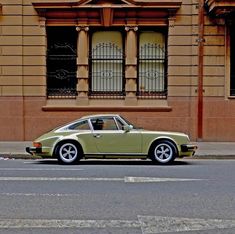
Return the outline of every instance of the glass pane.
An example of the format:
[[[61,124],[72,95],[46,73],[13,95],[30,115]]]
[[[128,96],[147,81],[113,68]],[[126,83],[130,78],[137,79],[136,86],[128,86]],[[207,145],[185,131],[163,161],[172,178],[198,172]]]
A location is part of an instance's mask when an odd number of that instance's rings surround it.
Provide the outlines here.
[[[90,130],[90,128],[88,122],[89,121],[82,121],[77,123],[76,123],[70,126],[69,127],[70,130]]]
[[[112,118],[106,117],[108,118],[96,118],[91,120],[94,130],[117,130],[117,126],[115,120],[111,117]]]
[[[97,32],[93,33],[92,38],[92,49],[96,48],[100,43],[108,44],[109,43],[114,44],[121,49],[122,49],[122,36],[121,32],[115,31],[99,31],[101,32]]]
[[[155,45],[156,44],[162,46],[160,47],[164,47],[165,45],[165,35],[163,33],[150,31],[149,32],[145,31],[147,32],[141,32],[140,35],[140,47],[146,44],[151,44]]]
[[[91,58],[92,62],[91,66],[92,66],[91,80],[92,92],[105,92],[109,93],[114,92],[122,92],[123,88],[123,63],[122,34],[119,32],[102,31],[104,32],[95,32],[92,36],[92,51]]]
[[[77,81],[76,74],[77,67],[76,63],[77,53],[77,33],[74,27],[47,27],[47,93],[49,97],[62,97],[60,98],[69,97],[75,97],[77,93],[76,88]],[[66,35],[70,35],[69,37]]]
[[[164,91],[165,87],[165,37],[163,33],[157,32],[140,32],[139,49],[139,71],[138,75],[139,81],[138,85],[140,93],[144,94],[148,93],[150,94],[154,92],[160,92]]]
[[[117,126],[113,118],[105,118],[104,121],[103,130],[117,130]]]

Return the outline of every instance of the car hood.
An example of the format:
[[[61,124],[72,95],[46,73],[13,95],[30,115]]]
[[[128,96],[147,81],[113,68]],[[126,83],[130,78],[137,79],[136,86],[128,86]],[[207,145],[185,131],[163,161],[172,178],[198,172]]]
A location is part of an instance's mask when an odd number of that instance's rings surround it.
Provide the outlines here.
[[[140,132],[150,134],[166,135],[171,135],[174,136],[172,135],[179,136],[187,136],[187,134],[180,132],[164,131],[155,131],[142,129],[138,129],[138,131],[142,131]]]

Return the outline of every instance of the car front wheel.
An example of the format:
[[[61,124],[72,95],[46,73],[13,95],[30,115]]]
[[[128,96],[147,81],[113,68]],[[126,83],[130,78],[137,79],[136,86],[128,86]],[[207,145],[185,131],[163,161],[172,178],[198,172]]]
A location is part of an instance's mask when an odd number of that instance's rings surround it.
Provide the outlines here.
[[[73,143],[67,142],[68,143],[64,143],[58,146],[56,150],[56,154],[59,162],[65,164],[72,164],[79,160],[80,158],[79,156],[80,152],[77,146]]]
[[[177,153],[177,150],[174,144],[169,141],[165,140],[163,141],[157,142],[152,148],[150,154],[150,156],[152,160],[153,161],[160,164],[168,164],[172,162],[173,162],[176,157]]]

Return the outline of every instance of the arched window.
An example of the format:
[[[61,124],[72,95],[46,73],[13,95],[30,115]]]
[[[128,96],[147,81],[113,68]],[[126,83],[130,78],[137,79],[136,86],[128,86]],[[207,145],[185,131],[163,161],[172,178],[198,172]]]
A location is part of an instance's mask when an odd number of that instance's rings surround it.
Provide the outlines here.
[[[147,31],[143,31],[139,33],[138,70],[138,79],[137,88],[138,86],[137,94],[139,98],[143,98],[160,97],[164,98],[167,94],[166,66],[166,54],[165,35],[161,32]]]
[[[100,31],[98,32],[94,32],[91,36],[91,41],[89,59],[89,76],[90,80],[89,87],[89,93],[90,97],[106,97],[104,98],[113,97],[121,97],[125,94],[124,89],[124,63],[123,44],[123,40],[122,33],[118,31]]]

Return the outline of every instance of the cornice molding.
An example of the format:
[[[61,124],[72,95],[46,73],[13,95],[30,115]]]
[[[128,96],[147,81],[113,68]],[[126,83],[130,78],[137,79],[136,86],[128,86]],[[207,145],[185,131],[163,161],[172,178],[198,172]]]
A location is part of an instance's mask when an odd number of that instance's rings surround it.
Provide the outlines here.
[[[210,15],[214,17],[226,17],[230,15],[231,13],[235,12],[235,1],[233,0],[205,0],[205,5],[209,14]]]
[[[86,8],[90,7],[95,8],[102,8],[106,7],[117,8],[123,7],[122,8],[133,8],[141,7],[158,8],[179,9],[182,4],[182,0],[166,0],[162,1],[158,0],[147,1],[143,0],[119,0],[119,3],[115,3],[115,0],[105,0],[107,1],[101,0],[96,0],[96,4],[95,2],[94,4],[92,0],[81,0],[68,2],[60,1],[61,0],[51,2],[42,0],[34,0],[32,3],[35,9],[50,9],[61,8],[65,9],[78,8]]]
[[[166,25],[167,23],[167,19],[179,9],[182,3],[182,0],[167,0],[163,1],[157,0],[150,1],[142,0],[82,0],[65,2],[60,0],[51,2],[43,0],[34,0],[32,4],[40,17],[45,17],[48,24],[68,24],[72,25],[77,24],[89,24],[89,26],[102,26],[106,27],[113,26],[120,26],[132,24],[147,25],[159,25],[157,24]]]
[[[94,111],[98,112],[111,111],[122,111],[135,112],[139,111],[143,112],[170,112],[172,111],[172,107],[168,106],[155,106],[157,107],[151,106],[121,106],[111,107],[97,106],[43,106],[42,109],[44,111],[67,111],[71,112],[76,111],[74,112],[83,111]]]

